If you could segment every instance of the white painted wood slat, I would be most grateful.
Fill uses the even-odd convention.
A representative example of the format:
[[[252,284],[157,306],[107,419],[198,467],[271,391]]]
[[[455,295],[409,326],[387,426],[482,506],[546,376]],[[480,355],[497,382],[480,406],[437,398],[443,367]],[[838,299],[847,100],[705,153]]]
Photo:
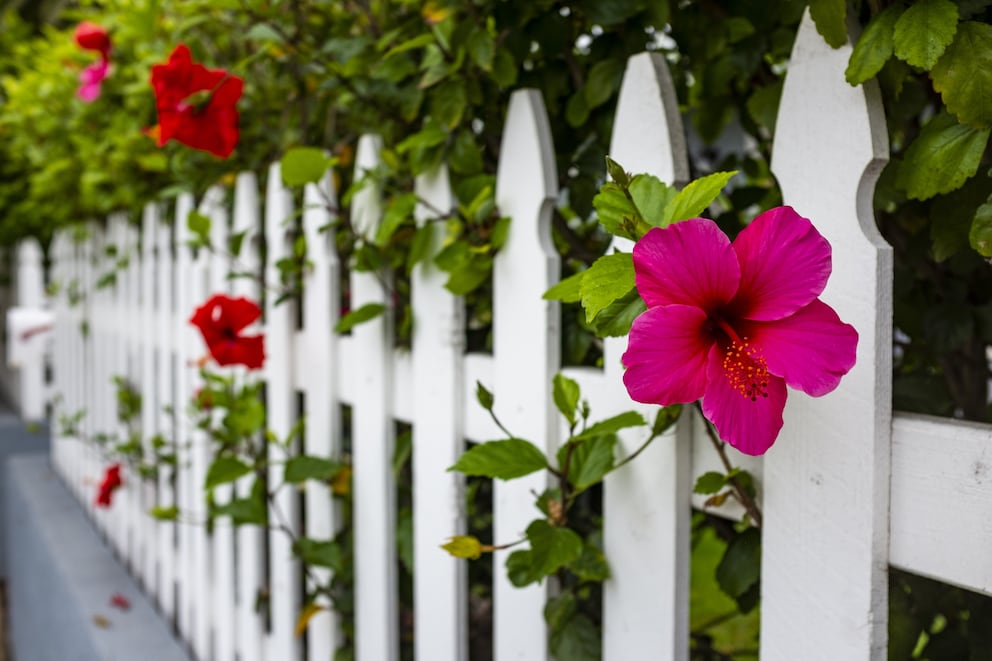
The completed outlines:
[[[765,457],[761,654],[764,659],[884,659],[887,634],[887,588],[886,579],[891,408],[891,357],[892,255],[875,226],[871,210],[874,184],[888,153],[883,111],[877,89],[871,82],[853,88],[843,79],[852,46],[831,49],[821,38],[807,12],[797,36],[781,99],[772,164],[786,203],[808,218],[832,244],[834,270],[822,298],[860,332],[856,365],[833,393],[818,399],[790,392],[782,435]]]
[[[494,365],[492,385],[496,413],[511,432],[529,440],[550,455],[557,450],[557,416],[551,398],[551,378],[560,365],[559,307],[557,302],[542,300],[543,293],[560,278],[559,258],[550,237],[551,205],[559,190],[550,128],[543,100],[536,90],[517,90],[511,97],[504,128],[495,199],[502,213],[512,218],[506,242],[493,265],[493,331]],[[547,637],[543,611],[548,584],[514,588],[502,570],[506,553],[497,553],[492,564],[502,569],[494,572],[494,657],[497,661],[545,659],[547,652]],[[535,513],[533,492],[542,493],[547,487],[547,475],[542,471],[510,482],[494,481],[494,537],[498,545],[521,539]]]

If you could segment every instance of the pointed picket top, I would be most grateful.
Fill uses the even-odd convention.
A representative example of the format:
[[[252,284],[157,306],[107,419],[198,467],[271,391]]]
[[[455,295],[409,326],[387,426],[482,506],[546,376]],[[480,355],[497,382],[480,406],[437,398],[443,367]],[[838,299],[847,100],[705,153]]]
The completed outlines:
[[[551,131],[544,103],[539,90],[521,89],[512,94],[507,112],[501,144],[496,183],[496,200],[501,213],[511,218],[511,228],[504,250],[508,252],[525,251],[534,253],[555,254],[550,235],[550,214],[534,214],[547,202],[557,198],[559,189]],[[533,222],[534,217],[538,221],[535,227],[521,226],[522,222]]]
[[[238,270],[258,274],[260,254],[259,246],[260,214],[258,181],[254,172],[243,172],[238,174],[235,185],[233,216],[231,223],[231,234],[244,233],[244,238],[237,262]],[[252,278],[238,277],[231,280],[231,290],[234,295],[245,296],[258,301],[260,291],[259,284]]]
[[[644,52],[629,58],[620,89],[610,148],[610,156],[631,173],[648,172],[667,184],[682,185],[688,181],[689,172],[686,140],[677,98],[669,69],[664,57],[660,53]]]
[[[783,430],[764,461],[762,577],[762,656],[768,658],[807,658],[813,649],[820,658],[884,659],[887,634],[888,484],[891,436],[891,366],[892,254],[876,228],[872,212],[874,185],[888,154],[883,107],[874,81],[852,88],[843,76],[852,50],[850,43],[835,50],[823,42],[807,12],[800,27],[782,92],[772,162],[786,204],[811,221],[832,245],[833,272],[822,298],[859,332],[856,365],[835,391],[818,399],[790,392]]]
[[[373,237],[381,217],[381,192],[379,184],[373,180],[369,180],[353,197],[351,222],[356,234]],[[380,135],[366,134],[360,137],[356,150],[354,173],[356,182],[368,172],[374,171],[381,163],[380,154],[382,147],[382,141]]]

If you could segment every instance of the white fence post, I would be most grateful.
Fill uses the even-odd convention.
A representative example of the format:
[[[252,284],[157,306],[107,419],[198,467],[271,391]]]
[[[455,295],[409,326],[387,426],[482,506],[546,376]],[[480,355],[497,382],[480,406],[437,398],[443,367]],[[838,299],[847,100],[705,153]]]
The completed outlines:
[[[604,494],[604,541],[612,575],[604,587],[603,651],[606,661],[622,661],[651,650],[662,658],[681,660],[688,659],[689,558],[691,513],[690,432],[691,419],[687,412],[678,425],[680,432],[658,439],[633,462],[607,476]],[[684,134],[675,91],[665,60],[660,54],[643,53],[630,58],[621,88],[611,143],[611,157],[632,173],[650,173],[669,185],[683,184],[688,178],[688,163]],[[650,423],[657,408],[632,403],[622,383],[621,356],[626,349],[626,337],[604,340],[605,390],[602,401],[593,402],[594,416],[607,415],[599,408],[608,402],[619,410],[638,408]],[[630,454],[643,441],[644,429],[637,429],[635,434],[620,434],[621,451]],[[613,249],[630,252],[633,242],[614,238]]]
[[[560,259],[551,242],[550,225],[553,203],[558,193],[558,179],[550,127],[540,92],[527,88],[513,93],[506,116],[497,175],[496,200],[502,213],[512,218],[505,245],[495,259],[493,271],[493,390],[496,411],[502,423],[513,433],[531,441],[551,456],[557,449],[557,416],[551,398],[551,378],[560,366],[560,320],[558,302],[544,300],[541,295],[560,278]],[[494,558],[494,658],[500,661],[513,659],[538,661],[547,658],[547,629],[543,615],[548,586],[547,582],[522,588],[513,587],[502,568],[507,554],[499,553]],[[533,492],[541,493],[548,487],[547,476],[543,471],[508,482],[494,482],[494,538],[500,545],[520,538],[535,515]]]
[[[41,248],[35,239],[29,238],[21,241],[17,246],[16,281],[16,306],[23,308],[41,308],[45,306],[44,279]],[[19,369],[19,395],[20,415],[25,421],[39,421],[44,419],[47,396],[44,377],[45,371],[45,351],[33,352],[34,359]],[[45,342],[44,337],[35,338],[34,342]],[[8,338],[9,343],[14,338]]]
[[[816,399],[793,393],[786,408],[783,434],[765,457],[761,652],[764,659],[811,659],[880,660],[886,657],[889,470],[891,427],[891,365],[892,253],[879,234],[872,215],[873,186],[889,152],[882,107],[875,83],[853,88],[843,80],[851,45],[835,50],[824,43],[807,13],[797,36],[779,110],[772,167],[782,187],[784,200],[816,225],[833,247],[833,273],[822,298],[859,331],[857,363],[833,394]]]

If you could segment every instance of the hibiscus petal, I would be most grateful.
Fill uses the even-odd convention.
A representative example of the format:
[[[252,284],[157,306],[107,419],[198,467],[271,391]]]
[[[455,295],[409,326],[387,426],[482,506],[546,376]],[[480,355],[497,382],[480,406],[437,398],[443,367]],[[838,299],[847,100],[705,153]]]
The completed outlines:
[[[260,317],[261,311],[258,305],[252,301],[244,297],[231,298],[221,295],[217,295],[212,299],[219,308],[218,325],[232,330],[236,333],[255,321]]]
[[[208,347],[212,356],[220,366],[243,365],[251,369],[261,368],[264,362],[264,337],[260,335],[253,336],[241,336],[234,340],[224,340]]]
[[[706,366],[709,349],[713,341],[706,331],[707,317],[704,311],[684,304],[649,308],[634,320],[628,339],[628,348],[621,359],[626,369],[623,379],[629,394],[636,401],[663,405],[691,402],[701,398],[706,388]]]
[[[815,299],[823,290],[831,271],[831,246],[809,220],[800,216],[790,207],[777,207],[761,214],[738,235],[732,246],[739,260],[741,274],[739,291],[728,309],[731,315],[748,319],[770,321],[786,317]]]
[[[858,333],[852,326],[841,321],[835,311],[818,299],[786,318],[772,322],[740,322],[741,330],[760,351],[771,373],[783,377],[788,385],[812,396],[821,396],[835,389],[842,378],[855,364]]]
[[[715,426],[721,439],[746,455],[761,455],[771,447],[783,425],[783,413],[787,392],[784,380],[774,376],[769,377],[767,388],[767,397],[759,397],[753,401],[731,386],[723,369],[723,352],[715,345],[710,353],[707,369],[709,380],[702,402],[703,413]]]
[[[702,219],[690,219],[662,228],[652,229],[638,241],[633,250],[637,290],[649,307],[665,305],[690,305],[711,313],[729,301],[736,293],[740,280],[740,268],[728,238],[713,221]]]

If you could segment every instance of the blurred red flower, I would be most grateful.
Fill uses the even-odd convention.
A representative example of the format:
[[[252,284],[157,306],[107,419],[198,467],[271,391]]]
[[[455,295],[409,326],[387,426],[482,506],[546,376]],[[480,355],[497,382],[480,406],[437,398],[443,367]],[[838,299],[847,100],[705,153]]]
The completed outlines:
[[[239,141],[237,102],[243,92],[243,80],[222,69],[209,69],[193,61],[189,48],[184,44],[179,44],[172,53],[167,63],[152,66],[151,83],[155,93],[160,129],[157,146],[162,146],[172,139],[195,149],[203,150],[222,158],[230,156]]]
[[[79,75],[80,85],[77,90],[77,97],[88,103],[99,97],[103,80],[108,76],[110,68],[109,54],[111,46],[109,35],[103,27],[85,20],[77,25],[74,35],[75,42],[83,49],[97,51],[100,55],[100,60],[86,67]]]
[[[261,310],[257,304],[243,297],[233,298],[223,294],[215,294],[195,311],[189,322],[200,330],[211,356],[222,366],[240,364],[252,369],[260,368],[264,361],[264,339],[262,335],[242,335],[242,331],[261,317]]]
[[[112,503],[112,496],[114,492],[124,484],[120,475],[121,467],[120,463],[115,463],[106,469],[103,479],[99,485],[95,501],[95,505],[100,507],[109,508]]]
[[[83,21],[78,24],[74,33],[74,41],[82,48],[88,50],[93,50],[99,52],[104,60],[109,59],[109,53],[111,45],[109,35],[106,29],[101,26],[88,21]]]

